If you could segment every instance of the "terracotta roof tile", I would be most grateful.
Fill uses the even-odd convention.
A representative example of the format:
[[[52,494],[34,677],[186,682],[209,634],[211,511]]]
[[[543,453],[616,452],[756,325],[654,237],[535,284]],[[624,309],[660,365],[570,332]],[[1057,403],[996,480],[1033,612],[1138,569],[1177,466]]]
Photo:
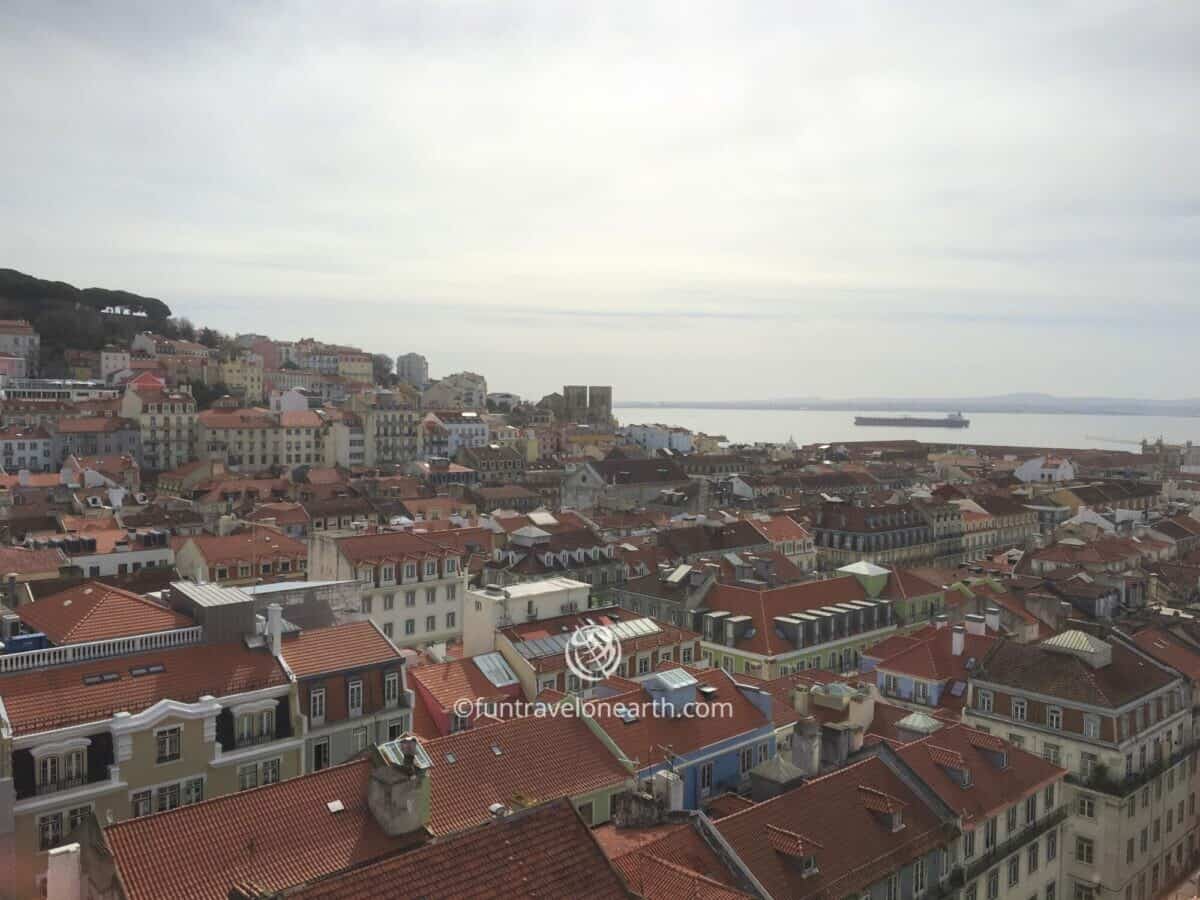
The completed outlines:
[[[56,594],[19,607],[18,614],[27,626],[43,633],[54,644],[80,643],[189,627],[195,624],[191,619],[140,595],[95,581],[88,581]]]
[[[362,621],[302,631],[294,636],[285,635],[282,644],[282,654],[288,666],[299,679],[327,673],[395,662],[399,666],[402,655],[371,621]]]
[[[388,837],[378,826],[367,805],[367,786],[371,770],[369,761],[361,760],[312,774],[147,817],[129,820],[105,828],[104,837],[128,900],[161,900],[168,897],[225,900],[234,881],[250,881],[263,890],[277,890],[357,865],[403,846],[403,842]],[[345,808],[335,815],[329,812],[326,803],[340,799]],[[304,827],[286,827],[301,822]]]
[[[415,667],[410,671],[409,678],[420,683],[444,710],[451,711],[459,699],[482,700],[505,696],[507,692],[493,684],[483,673],[471,658]]]
[[[428,742],[424,747],[435,765],[432,771],[432,814],[430,829],[434,834],[444,834],[473,826],[489,819],[488,806],[499,801],[511,807],[535,804],[564,796],[575,796],[626,782],[631,777],[618,760],[582,720],[570,716],[525,717],[472,729]],[[453,754],[454,763],[448,761],[445,754]]]
[[[584,900],[602,900],[631,897],[621,880],[596,843],[589,830],[568,801],[557,801],[479,826],[471,830],[315,883],[288,896],[308,900],[368,900],[381,896],[465,900],[499,896],[527,898],[569,897]]]
[[[190,646],[0,676],[0,690],[15,734],[29,734],[70,725],[105,720],[117,711],[139,712],[164,699],[193,702],[203,695],[221,696],[285,684],[288,680],[277,660],[264,650],[249,650],[240,642]],[[165,667],[163,672],[133,676],[130,670],[157,664]],[[117,674],[116,680],[92,684],[83,683],[88,675]]]

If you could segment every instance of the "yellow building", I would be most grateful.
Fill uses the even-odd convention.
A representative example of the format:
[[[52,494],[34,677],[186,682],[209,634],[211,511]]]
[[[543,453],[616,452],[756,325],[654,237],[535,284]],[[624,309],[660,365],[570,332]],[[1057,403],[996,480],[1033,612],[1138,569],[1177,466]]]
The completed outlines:
[[[11,826],[14,858],[35,864],[22,870],[14,887],[17,896],[33,895],[46,863],[47,851],[64,843],[91,816],[104,823],[161,812],[208,798],[294,777],[303,771],[303,740],[294,684],[284,666],[266,645],[252,650],[239,640],[216,644],[199,644],[202,630],[199,626],[121,638],[121,644],[143,649],[130,655],[93,657],[113,650],[114,641],[101,641],[18,654],[20,670],[0,674],[0,734],[11,734],[0,770],[11,772],[15,798]],[[59,665],[41,656],[75,650],[82,663]]]
[[[248,404],[261,403],[264,398],[264,370],[262,358],[254,354],[247,354],[232,360],[225,360],[220,363],[218,380],[231,390],[242,395],[244,402]]]

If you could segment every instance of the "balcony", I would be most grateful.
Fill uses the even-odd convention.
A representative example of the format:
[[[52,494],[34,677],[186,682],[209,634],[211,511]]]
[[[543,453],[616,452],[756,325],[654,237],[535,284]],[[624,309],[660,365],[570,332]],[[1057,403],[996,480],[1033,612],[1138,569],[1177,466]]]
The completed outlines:
[[[980,856],[965,863],[965,881],[969,881],[993,866],[1001,862],[1014,852],[1041,836],[1066,820],[1069,812],[1068,806],[1063,805],[1050,814],[1026,826]]]
[[[1188,743],[1177,750],[1168,758],[1147,764],[1142,771],[1123,777],[1112,777],[1105,766],[1097,766],[1089,777],[1073,772],[1066,776],[1067,782],[1080,787],[1117,797],[1126,797],[1193,754],[1199,745],[1195,743]]]
[[[90,783],[85,773],[75,775],[63,776],[56,779],[38,784],[35,789],[35,795],[40,796],[76,788]],[[105,779],[92,779],[93,782]]]
[[[272,732],[249,735],[240,735],[235,740],[235,748],[238,749],[265,744],[276,740],[276,735]]]

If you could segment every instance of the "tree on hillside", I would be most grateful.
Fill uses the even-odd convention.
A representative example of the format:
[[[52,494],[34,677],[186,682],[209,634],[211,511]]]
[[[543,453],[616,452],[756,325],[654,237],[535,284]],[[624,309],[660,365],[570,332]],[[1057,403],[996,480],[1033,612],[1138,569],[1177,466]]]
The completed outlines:
[[[372,358],[374,383],[382,385],[387,385],[391,383],[394,364],[392,357],[386,354],[373,354]]]

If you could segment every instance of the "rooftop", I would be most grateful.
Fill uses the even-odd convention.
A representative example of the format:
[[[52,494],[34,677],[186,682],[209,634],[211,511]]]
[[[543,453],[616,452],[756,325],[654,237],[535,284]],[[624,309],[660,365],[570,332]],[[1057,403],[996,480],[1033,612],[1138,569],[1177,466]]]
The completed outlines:
[[[190,627],[195,624],[191,619],[140,595],[95,581],[88,581],[56,594],[19,607],[18,613],[26,626],[43,633],[54,644],[80,643]]]
[[[403,657],[372,621],[362,621],[302,631],[284,636],[281,651],[285,662],[298,679],[334,672],[380,665],[391,662],[400,665]]]

